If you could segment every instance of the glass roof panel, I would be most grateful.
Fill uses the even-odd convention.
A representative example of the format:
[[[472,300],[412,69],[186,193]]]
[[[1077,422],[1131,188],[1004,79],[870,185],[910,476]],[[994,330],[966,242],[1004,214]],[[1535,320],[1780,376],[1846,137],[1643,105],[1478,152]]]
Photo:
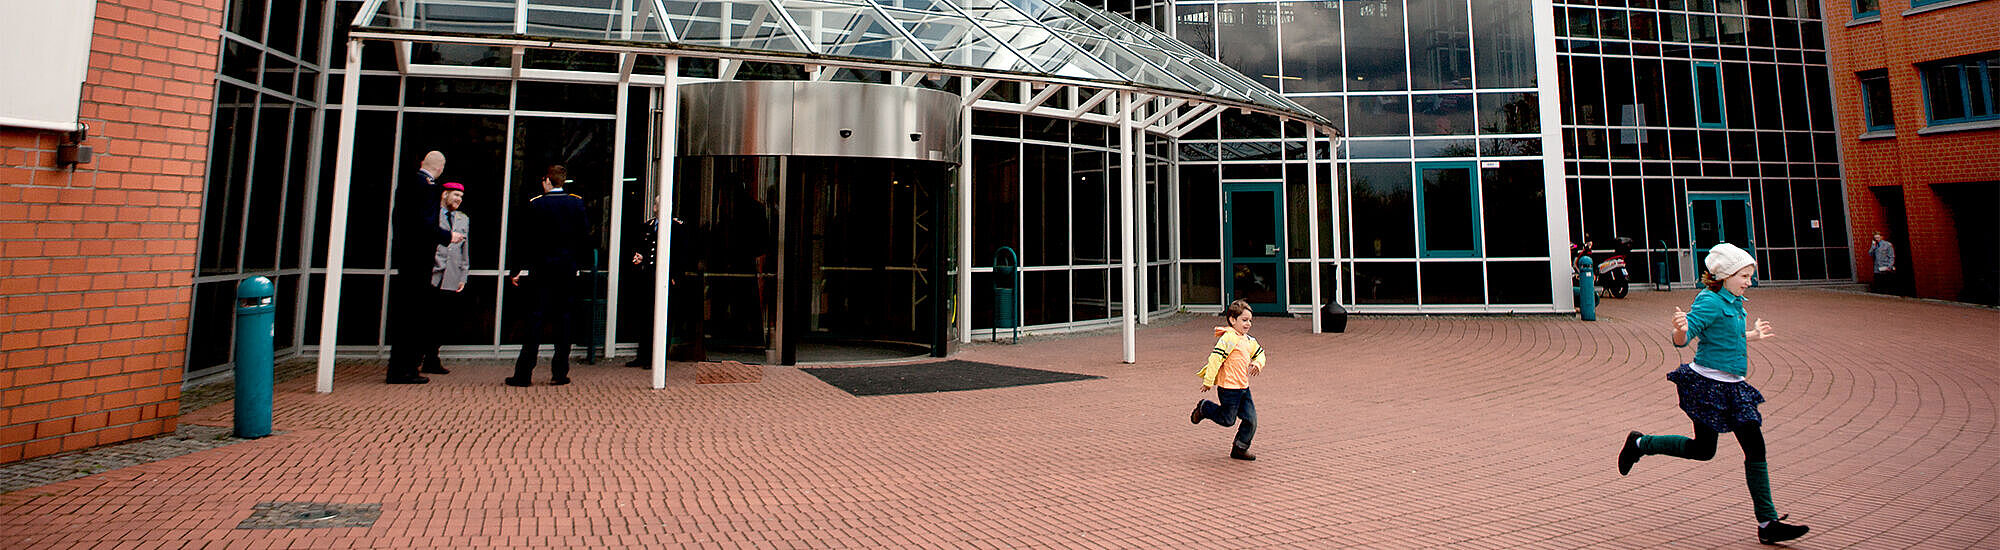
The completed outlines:
[[[863,4],[838,3],[820,0],[782,0],[781,4],[808,39],[819,45],[823,54],[922,63],[934,62],[919,46],[910,42],[892,23],[884,20],[873,7]]]
[[[462,0],[452,2],[385,2],[372,20],[366,24],[372,27],[427,30],[445,32],[492,34],[514,34],[515,2],[504,0]]]
[[[1068,77],[1118,81],[1130,81],[1125,76],[1058,38],[1051,30],[1038,26],[986,22],[982,25],[996,37],[1004,41],[1028,58],[1029,62],[1041,68],[1041,72]]]
[[[1111,41],[1098,35],[1058,32],[1059,35],[1112,68],[1133,82],[1161,88],[1184,90],[1190,90],[1191,86],[1178,80]]]
[[[838,58],[906,64],[919,72],[936,63],[998,74],[1047,75],[1203,95],[1234,102],[1244,102],[1309,116],[1311,112],[1240,73],[1149,26],[1070,0],[525,0],[525,9],[518,9],[516,0],[373,0],[355,20],[362,28],[409,33],[429,32],[502,37],[525,35],[555,39],[631,41],[826,57],[832,66]]]
[[[718,0],[664,0],[664,4],[669,13],[667,17],[681,43],[708,46],[799,53],[811,52],[797,37],[793,36],[772,5],[762,1]]]
[[[884,8],[884,12],[898,22],[942,63],[949,65],[1022,73],[1036,73],[1041,71],[1017,55],[970,20],[960,16],[899,10]]]
[[[528,4],[526,30],[528,35],[605,40],[632,40],[653,42],[666,41],[668,38],[661,27],[651,0],[612,0],[607,7],[605,1],[587,2],[580,0],[570,0],[566,2],[532,2]],[[574,4],[591,4],[582,6]]]

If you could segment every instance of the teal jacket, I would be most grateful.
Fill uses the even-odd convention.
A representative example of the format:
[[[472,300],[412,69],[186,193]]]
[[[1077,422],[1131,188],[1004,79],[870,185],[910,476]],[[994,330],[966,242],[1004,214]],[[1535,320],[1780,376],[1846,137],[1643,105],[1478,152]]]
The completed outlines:
[[[1694,301],[1686,315],[1688,323],[1687,342],[1700,341],[1693,361],[1698,365],[1742,377],[1747,375],[1746,315],[1741,297],[1724,291],[1702,290]]]

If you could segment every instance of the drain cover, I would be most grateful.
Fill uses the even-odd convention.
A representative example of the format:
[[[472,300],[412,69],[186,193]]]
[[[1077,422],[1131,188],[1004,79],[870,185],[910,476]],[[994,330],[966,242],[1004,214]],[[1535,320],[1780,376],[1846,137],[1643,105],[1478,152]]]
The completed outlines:
[[[370,527],[380,515],[381,507],[380,503],[354,503],[267,502],[255,505],[250,516],[237,525],[237,529],[287,529],[353,527]]]

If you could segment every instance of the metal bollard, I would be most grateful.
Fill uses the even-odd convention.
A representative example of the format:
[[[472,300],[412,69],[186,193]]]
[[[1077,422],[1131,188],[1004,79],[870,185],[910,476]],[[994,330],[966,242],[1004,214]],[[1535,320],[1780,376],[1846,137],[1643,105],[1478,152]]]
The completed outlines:
[[[271,434],[273,385],[274,292],[272,283],[266,277],[254,277],[240,282],[237,289],[234,371],[234,436],[248,439],[260,438]]]
[[[1581,320],[1586,321],[1595,321],[1597,318],[1595,310],[1596,302],[1596,295],[1594,283],[1594,276],[1595,268],[1591,258],[1586,255],[1578,258],[1580,277],[1580,282],[1577,290],[1578,304]]]

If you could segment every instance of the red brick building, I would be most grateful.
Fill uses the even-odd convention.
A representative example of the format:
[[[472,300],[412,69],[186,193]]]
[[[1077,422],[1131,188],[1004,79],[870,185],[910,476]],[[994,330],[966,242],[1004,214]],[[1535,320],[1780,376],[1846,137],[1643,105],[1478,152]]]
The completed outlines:
[[[0,443],[0,463],[175,431],[187,342],[191,284],[200,221],[223,0],[101,0],[96,4],[76,121],[89,127],[81,144],[95,150],[89,163],[58,164],[58,149],[77,135],[70,132],[0,124],[0,305]]]
[[[1868,252],[1874,231],[1883,231],[1896,246],[1903,291],[1926,297],[1995,304],[1996,256],[2000,256],[2000,194],[2000,100],[1993,97],[2000,73],[2000,2],[1965,0],[1858,0],[1825,2],[1831,74],[1839,116],[1838,125],[1850,214],[1857,280],[1870,281],[1875,277]]]

